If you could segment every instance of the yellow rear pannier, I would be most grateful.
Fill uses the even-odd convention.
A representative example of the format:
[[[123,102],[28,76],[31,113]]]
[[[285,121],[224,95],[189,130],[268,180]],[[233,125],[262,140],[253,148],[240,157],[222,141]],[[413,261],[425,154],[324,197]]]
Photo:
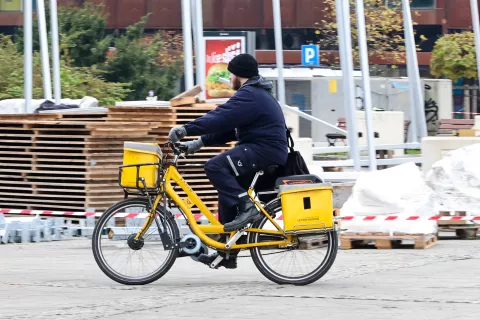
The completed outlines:
[[[284,228],[285,232],[295,232],[300,230],[325,229],[330,229],[334,227],[333,204],[333,187],[329,184],[300,184],[296,185],[280,185],[280,194],[283,214]]]
[[[149,189],[158,187],[159,181],[159,167],[162,156],[162,152],[157,143],[152,143],[124,142],[124,148],[123,165],[121,168],[121,180],[120,185],[125,188],[139,188],[143,189],[145,187]],[[143,185],[141,177],[145,180],[145,186]]]

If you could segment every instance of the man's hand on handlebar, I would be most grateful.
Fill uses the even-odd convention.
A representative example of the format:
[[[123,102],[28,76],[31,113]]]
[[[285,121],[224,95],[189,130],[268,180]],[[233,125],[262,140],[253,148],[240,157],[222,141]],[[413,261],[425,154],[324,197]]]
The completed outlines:
[[[185,145],[178,142],[173,143],[171,140],[168,140],[167,143],[173,152],[174,154],[179,156],[182,154],[186,154],[186,153],[188,150],[188,146]]]
[[[170,138],[167,142],[170,146],[175,155],[181,155],[182,153],[186,155],[191,155],[199,151],[204,146],[203,142],[201,138],[192,141],[188,141],[183,144],[182,144],[178,142],[173,142]]]
[[[204,145],[202,140],[200,137],[199,139],[185,142],[184,144],[187,148],[186,155],[190,155],[195,153],[199,151]]]

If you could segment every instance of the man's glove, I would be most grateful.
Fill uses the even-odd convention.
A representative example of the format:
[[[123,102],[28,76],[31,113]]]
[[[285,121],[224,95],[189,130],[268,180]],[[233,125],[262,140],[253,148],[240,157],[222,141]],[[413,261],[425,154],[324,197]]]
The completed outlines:
[[[186,129],[182,126],[178,126],[180,127],[176,127],[172,128],[169,134],[169,139],[174,143],[179,141],[187,135]]]
[[[184,153],[187,155],[193,154],[198,151],[204,146],[203,142],[200,137],[199,139],[191,141],[185,142],[184,145],[187,146],[187,151]]]

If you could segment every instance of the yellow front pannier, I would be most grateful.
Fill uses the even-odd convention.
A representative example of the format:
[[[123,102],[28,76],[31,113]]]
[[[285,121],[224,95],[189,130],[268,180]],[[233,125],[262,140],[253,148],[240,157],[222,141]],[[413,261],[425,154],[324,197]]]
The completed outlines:
[[[333,187],[329,184],[301,184],[297,185],[280,185],[280,194],[282,206],[284,226],[285,233],[317,229],[330,229],[334,227],[333,204]]]
[[[124,142],[124,148],[123,165],[120,169],[121,178],[120,185],[125,188],[138,188],[143,189],[144,187],[151,189],[157,188],[159,184],[159,167],[161,163],[162,156],[162,152],[158,144],[153,143]],[[143,181],[143,178],[145,182],[145,187]]]

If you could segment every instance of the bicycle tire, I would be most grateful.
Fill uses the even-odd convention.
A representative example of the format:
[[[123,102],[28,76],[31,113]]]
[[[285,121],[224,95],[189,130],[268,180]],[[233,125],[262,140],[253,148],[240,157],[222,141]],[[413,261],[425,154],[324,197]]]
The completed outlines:
[[[254,263],[258,270],[268,279],[278,284],[288,284],[301,286],[310,284],[322,278],[329,270],[335,261],[338,250],[338,236],[336,231],[327,232],[328,240],[328,251],[327,255],[316,269],[307,275],[300,277],[289,277],[281,275],[270,268],[263,259],[258,246],[250,249],[251,256]],[[265,206],[266,211],[273,215],[281,211],[281,199],[278,198],[273,200]],[[260,237],[260,233],[249,233],[249,243],[259,242]],[[252,228],[261,228],[268,220],[267,216],[253,224]]]
[[[137,207],[147,207],[149,203],[147,198],[133,198],[123,200],[113,205],[104,212],[95,226],[92,237],[92,248],[94,257],[97,264],[104,274],[105,274],[111,279],[119,283],[126,285],[143,285],[151,283],[159,279],[167,273],[173,265],[179,253],[179,249],[172,249],[162,268],[147,276],[133,279],[116,273],[111,270],[102,257],[100,246],[100,239],[102,235],[103,226],[110,217],[123,207],[139,205]],[[160,219],[163,219],[173,234],[169,234],[173,242],[180,238],[180,235],[177,224],[173,216],[170,217],[163,206],[159,205],[157,209]]]

